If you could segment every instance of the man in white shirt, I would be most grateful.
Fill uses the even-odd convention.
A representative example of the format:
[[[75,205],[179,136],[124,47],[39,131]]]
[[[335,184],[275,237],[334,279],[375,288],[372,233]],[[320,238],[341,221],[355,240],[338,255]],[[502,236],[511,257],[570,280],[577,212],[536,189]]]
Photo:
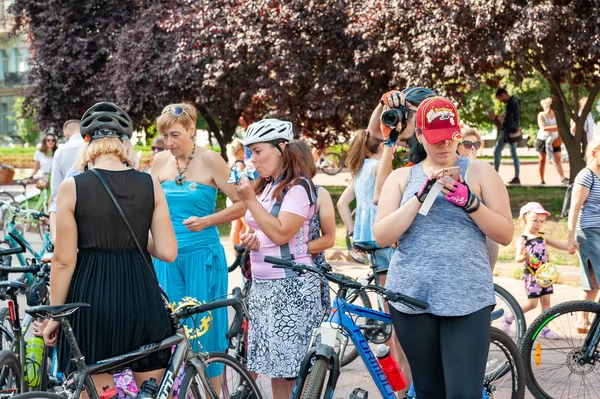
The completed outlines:
[[[68,141],[55,151],[53,160],[51,180],[51,192],[53,200],[49,208],[51,236],[53,241],[55,238],[55,227],[56,199],[59,187],[78,158],[80,150],[85,143],[80,133],[80,120],[73,119],[65,122],[63,126],[63,132]]]

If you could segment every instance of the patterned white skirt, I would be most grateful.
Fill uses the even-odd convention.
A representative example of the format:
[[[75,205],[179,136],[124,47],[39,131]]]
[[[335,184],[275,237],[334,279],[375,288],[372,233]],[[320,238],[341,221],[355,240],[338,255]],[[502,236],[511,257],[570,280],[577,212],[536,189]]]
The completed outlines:
[[[301,362],[306,353],[312,330],[320,325],[323,315],[321,299],[321,281],[313,275],[307,274],[303,276],[269,280],[253,279],[249,297],[249,313],[250,317],[248,339],[248,365],[249,369],[260,374],[266,374],[274,378],[297,378]]]

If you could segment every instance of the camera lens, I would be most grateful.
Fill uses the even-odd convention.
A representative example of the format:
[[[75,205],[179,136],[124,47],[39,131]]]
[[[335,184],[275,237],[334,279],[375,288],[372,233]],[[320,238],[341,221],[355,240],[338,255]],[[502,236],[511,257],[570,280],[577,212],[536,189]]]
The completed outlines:
[[[382,114],[381,119],[384,124],[389,127],[393,127],[399,125],[402,120],[403,116],[399,109],[391,109],[386,111]]]

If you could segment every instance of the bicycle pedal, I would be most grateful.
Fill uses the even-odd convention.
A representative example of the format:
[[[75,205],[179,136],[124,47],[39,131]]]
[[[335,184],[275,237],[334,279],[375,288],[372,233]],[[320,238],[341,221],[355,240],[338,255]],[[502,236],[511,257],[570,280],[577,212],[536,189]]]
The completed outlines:
[[[368,391],[365,390],[360,388],[355,388],[351,394],[350,393],[349,399],[368,399]]]

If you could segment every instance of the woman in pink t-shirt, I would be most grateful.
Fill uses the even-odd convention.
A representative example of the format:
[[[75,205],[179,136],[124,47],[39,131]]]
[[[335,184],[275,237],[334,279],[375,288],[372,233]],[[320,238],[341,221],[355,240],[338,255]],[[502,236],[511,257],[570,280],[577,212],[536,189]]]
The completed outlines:
[[[314,213],[316,196],[314,186],[307,177],[308,172],[298,149],[287,144],[293,139],[292,123],[273,119],[265,119],[251,125],[246,132],[244,143],[251,151],[251,160],[260,177],[253,185],[243,176],[236,187],[238,195],[248,208],[246,219],[251,231],[240,236],[242,246],[251,250],[253,282],[249,297],[249,308],[250,318],[248,344],[248,367],[252,372],[271,375],[274,398],[291,397],[300,364],[306,352],[312,329],[318,326],[322,317],[320,293],[320,281],[313,273],[299,276],[289,270],[277,268],[264,262],[264,257],[268,255],[312,265],[312,258],[308,251],[309,233],[309,223]]]

